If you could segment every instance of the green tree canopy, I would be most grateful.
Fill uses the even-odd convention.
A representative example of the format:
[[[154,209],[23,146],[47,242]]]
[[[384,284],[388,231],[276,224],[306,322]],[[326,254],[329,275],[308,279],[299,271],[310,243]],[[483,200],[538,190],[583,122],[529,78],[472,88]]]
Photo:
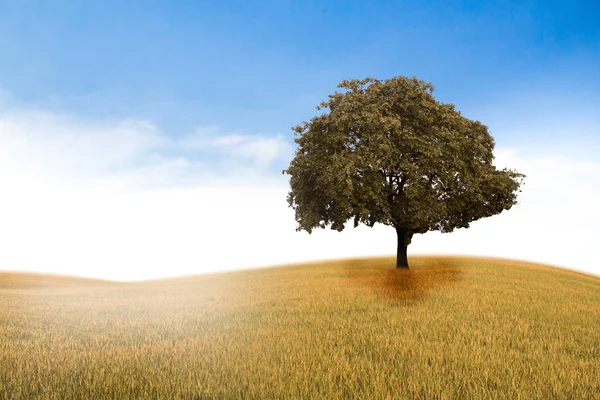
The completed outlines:
[[[330,110],[293,128],[296,133],[297,152],[285,173],[289,174],[291,190],[287,199],[290,206],[294,208],[298,229],[311,232],[313,228],[330,227],[338,231],[343,230],[346,222],[353,219],[355,228],[360,222],[370,226],[380,223],[394,227],[398,235],[398,252],[397,267],[407,267],[406,248],[414,234],[435,230],[451,232],[456,228],[467,228],[472,221],[497,214],[516,204],[516,192],[522,183],[524,175],[509,169],[498,170],[493,164],[494,140],[485,125],[462,116],[453,104],[445,104],[434,100],[432,84],[413,78],[400,76],[382,81],[370,78],[362,80],[345,80],[337,86],[346,90],[342,93],[336,92],[318,106],[318,110]]]

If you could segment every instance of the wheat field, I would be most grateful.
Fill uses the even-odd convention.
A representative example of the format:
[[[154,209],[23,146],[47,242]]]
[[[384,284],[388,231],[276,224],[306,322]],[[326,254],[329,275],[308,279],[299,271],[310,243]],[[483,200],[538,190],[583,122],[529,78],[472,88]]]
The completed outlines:
[[[410,271],[395,271],[393,258],[350,259],[136,283],[121,283],[19,273],[0,273],[0,399],[98,399],[111,398],[254,399],[283,398],[306,399],[324,398],[425,399],[600,399],[600,278],[567,270],[509,260],[462,257],[410,256]]]

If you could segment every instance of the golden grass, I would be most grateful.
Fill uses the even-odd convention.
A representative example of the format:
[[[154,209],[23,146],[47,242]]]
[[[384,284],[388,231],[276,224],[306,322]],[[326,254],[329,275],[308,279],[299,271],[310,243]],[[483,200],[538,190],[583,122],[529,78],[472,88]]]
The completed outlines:
[[[139,283],[101,283],[71,279],[68,285],[39,285],[22,285],[31,277],[0,274],[0,398],[22,399],[129,398],[400,398],[455,399],[459,398],[600,399],[600,277],[508,260],[452,257],[410,257],[411,271],[395,271],[393,258],[353,259]]]

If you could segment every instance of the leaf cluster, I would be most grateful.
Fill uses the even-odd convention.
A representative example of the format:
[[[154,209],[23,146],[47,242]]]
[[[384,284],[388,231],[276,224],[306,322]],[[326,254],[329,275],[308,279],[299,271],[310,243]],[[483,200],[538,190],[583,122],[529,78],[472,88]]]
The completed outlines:
[[[396,227],[411,235],[432,230],[448,232],[469,226],[472,221],[497,214],[516,205],[516,194],[525,175],[509,169],[498,170],[493,164],[494,140],[483,123],[465,118],[453,105],[439,102],[433,97],[434,86],[421,80],[400,76],[382,81],[371,78],[360,80],[344,80],[337,86],[345,92],[336,92],[316,108],[325,112],[295,127],[297,150],[288,168],[282,172],[290,175],[289,205],[294,209],[299,231],[328,227],[341,231],[348,220],[353,219],[355,228],[360,222],[370,226],[380,223]]]

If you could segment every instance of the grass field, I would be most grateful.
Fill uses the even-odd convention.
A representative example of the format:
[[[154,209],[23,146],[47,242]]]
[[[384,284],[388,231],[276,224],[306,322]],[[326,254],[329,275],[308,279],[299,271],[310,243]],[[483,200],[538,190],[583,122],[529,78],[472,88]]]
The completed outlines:
[[[220,398],[405,398],[450,399],[472,398],[545,399],[600,399],[600,277],[537,265],[498,259],[450,257],[410,257],[411,271],[395,271],[393,258],[359,259],[318,263],[137,283],[115,283],[0,272],[0,399],[184,398],[189,399]]]

